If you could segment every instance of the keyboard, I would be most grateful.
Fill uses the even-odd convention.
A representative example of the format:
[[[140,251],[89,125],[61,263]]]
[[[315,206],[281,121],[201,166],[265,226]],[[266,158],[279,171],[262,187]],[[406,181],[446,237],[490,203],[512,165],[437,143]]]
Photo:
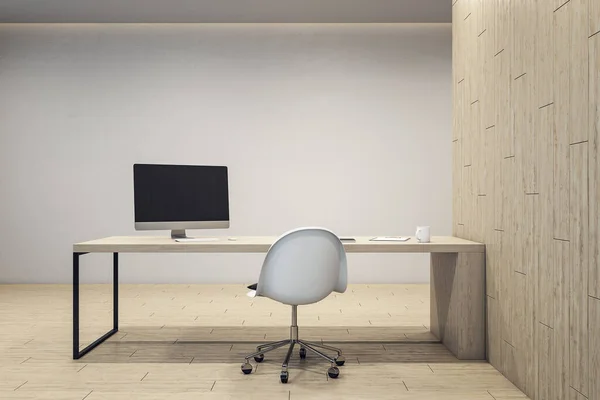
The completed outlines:
[[[174,240],[177,242],[187,243],[200,242],[204,242],[217,241],[220,239],[216,238],[178,238]]]

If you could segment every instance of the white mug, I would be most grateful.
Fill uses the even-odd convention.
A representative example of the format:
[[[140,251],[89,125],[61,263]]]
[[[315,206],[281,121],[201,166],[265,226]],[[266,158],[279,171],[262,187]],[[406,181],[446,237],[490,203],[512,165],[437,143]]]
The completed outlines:
[[[416,238],[419,243],[429,243],[430,241],[430,227],[428,226],[418,226],[416,232]]]

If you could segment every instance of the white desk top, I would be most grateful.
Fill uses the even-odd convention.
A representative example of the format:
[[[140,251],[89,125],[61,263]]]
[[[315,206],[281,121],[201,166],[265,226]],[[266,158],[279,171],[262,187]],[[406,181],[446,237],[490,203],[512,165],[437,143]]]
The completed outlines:
[[[266,253],[277,237],[238,237],[233,241],[226,237],[220,237],[217,241],[191,242],[184,243],[176,242],[169,237],[135,236],[115,236],[79,243],[73,244],[73,252],[106,252],[133,253]],[[357,241],[343,243],[347,253],[481,253],[485,251],[485,245],[467,240],[449,236],[433,236],[430,243],[421,244],[413,237],[405,242],[392,242],[370,241],[371,237],[354,237]]]

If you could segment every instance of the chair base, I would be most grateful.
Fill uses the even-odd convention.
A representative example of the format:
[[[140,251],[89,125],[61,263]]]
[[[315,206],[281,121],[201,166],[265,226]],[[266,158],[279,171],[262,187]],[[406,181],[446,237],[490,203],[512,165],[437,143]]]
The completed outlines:
[[[282,370],[280,376],[281,383],[287,383],[289,375],[288,368],[289,362],[295,345],[299,345],[300,349],[299,354],[301,359],[305,359],[307,350],[312,353],[330,362],[331,366],[327,372],[330,378],[336,378],[340,375],[338,366],[344,365],[345,360],[340,349],[322,344],[304,341],[297,338],[297,327],[292,326],[290,339],[267,343],[257,347],[257,351],[245,357],[245,362],[241,368],[245,375],[252,372],[252,366],[249,361],[252,357],[258,364],[264,360],[264,354],[281,347],[288,346],[287,354],[282,365]],[[319,349],[332,351],[338,354],[336,357],[330,357]]]

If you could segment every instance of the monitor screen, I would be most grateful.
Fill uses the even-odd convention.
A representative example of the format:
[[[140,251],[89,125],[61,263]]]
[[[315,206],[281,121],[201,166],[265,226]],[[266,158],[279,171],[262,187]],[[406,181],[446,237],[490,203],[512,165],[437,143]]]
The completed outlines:
[[[228,169],[224,166],[162,165],[158,164],[134,164],[134,209],[136,229],[177,229],[211,227],[202,225],[201,222],[227,222],[227,227],[229,219]],[[189,224],[185,225],[186,222],[195,222],[200,224]]]

